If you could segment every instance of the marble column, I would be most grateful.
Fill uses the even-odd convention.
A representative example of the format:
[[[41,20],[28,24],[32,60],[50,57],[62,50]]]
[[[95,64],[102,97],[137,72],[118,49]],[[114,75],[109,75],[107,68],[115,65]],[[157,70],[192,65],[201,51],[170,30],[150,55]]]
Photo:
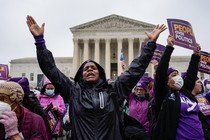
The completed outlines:
[[[84,43],[83,56],[83,62],[89,59],[89,39],[83,39]]]
[[[73,38],[75,39],[73,39],[74,45],[74,50],[73,57],[74,55],[73,60],[73,67],[74,65],[73,69],[73,73],[77,73],[76,72],[79,67],[78,65],[80,64],[77,62],[81,62],[79,60],[79,58],[80,60],[79,55],[80,57],[79,52],[78,39]]]
[[[111,54],[110,49],[110,43],[111,39],[106,38],[105,41],[105,66],[106,78],[109,79],[111,78],[111,64],[110,61],[111,63],[110,58],[110,52]]]
[[[134,50],[133,43],[134,39],[132,38],[128,38],[128,57],[129,55],[128,60],[128,64],[126,65],[129,65],[131,63],[134,58]]]
[[[144,39],[140,38],[139,39],[139,46],[138,53],[139,51],[138,55],[142,54],[141,53],[142,42],[144,42]]]
[[[117,54],[118,58],[117,56],[118,61],[117,59],[118,65],[118,73],[117,71],[118,77],[122,72],[122,71],[120,59],[121,52],[123,40],[122,38],[118,38],[117,41],[117,50],[118,56]]]
[[[95,40],[95,46],[94,59],[97,63],[100,63],[100,43],[99,45],[100,41],[99,39],[95,39],[94,42]]]

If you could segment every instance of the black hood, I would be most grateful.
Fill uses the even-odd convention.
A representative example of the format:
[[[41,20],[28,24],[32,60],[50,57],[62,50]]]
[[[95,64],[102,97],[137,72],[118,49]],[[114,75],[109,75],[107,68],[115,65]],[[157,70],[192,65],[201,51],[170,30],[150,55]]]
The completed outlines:
[[[106,77],[104,69],[97,63],[95,61],[91,60],[88,60],[84,62],[79,68],[76,74],[74,79],[75,83],[77,82],[81,82],[82,78],[83,80],[83,74],[82,76],[83,72],[83,69],[85,64],[89,62],[93,62],[95,64],[99,71],[99,75],[100,79],[104,82],[106,81]]]

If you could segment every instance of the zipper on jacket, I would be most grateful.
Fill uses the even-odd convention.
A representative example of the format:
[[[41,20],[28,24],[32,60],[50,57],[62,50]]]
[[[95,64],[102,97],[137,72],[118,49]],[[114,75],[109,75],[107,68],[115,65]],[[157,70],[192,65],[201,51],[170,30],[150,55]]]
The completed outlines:
[[[104,105],[105,107],[104,103],[104,99],[103,92],[99,92],[99,96],[100,106],[101,109],[104,109]]]

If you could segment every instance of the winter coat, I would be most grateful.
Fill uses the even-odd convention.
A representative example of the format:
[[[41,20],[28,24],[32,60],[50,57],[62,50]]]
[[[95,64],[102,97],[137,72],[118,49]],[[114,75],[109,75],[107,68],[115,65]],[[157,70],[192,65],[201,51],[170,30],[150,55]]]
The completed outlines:
[[[144,99],[143,101],[138,101],[140,100],[135,99],[134,94],[136,93],[131,93],[129,96],[128,101],[129,111],[129,115],[136,119],[137,120],[143,125],[146,130],[146,131],[149,135],[150,131],[150,126],[149,121],[147,117],[148,109],[148,101],[149,103],[148,99]]]
[[[19,131],[22,132],[23,135],[25,140],[47,140],[52,138],[47,138],[51,136],[47,136],[47,129],[45,124],[44,121],[41,116],[34,113],[30,111],[24,107],[23,108],[22,114],[23,113],[18,121]]]
[[[119,121],[118,116],[113,103],[112,97],[115,96],[118,100],[121,105],[126,97],[127,98],[132,89],[143,75],[151,59],[156,48],[156,42],[149,42],[146,46],[142,48],[141,56],[136,57],[131,63],[129,69],[117,78],[116,81],[111,84],[112,85],[108,84],[104,70],[100,65],[93,61],[98,68],[99,72],[100,79],[98,83],[94,88],[90,86],[84,81],[82,77],[83,67],[89,61],[85,61],[78,70],[74,79],[74,83],[66,76],[56,67],[52,53],[48,50],[44,44],[37,44],[37,57],[40,67],[43,72],[58,90],[63,98],[69,102],[70,102],[69,107],[72,124],[72,128],[73,138],[76,140],[121,140],[122,138],[120,131]]]

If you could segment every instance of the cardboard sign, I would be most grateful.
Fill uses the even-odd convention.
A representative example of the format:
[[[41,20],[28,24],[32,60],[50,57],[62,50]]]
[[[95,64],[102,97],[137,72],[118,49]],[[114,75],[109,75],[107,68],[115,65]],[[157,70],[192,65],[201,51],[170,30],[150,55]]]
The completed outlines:
[[[202,115],[209,116],[210,114],[210,105],[206,98],[202,97],[203,98],[197,98],[198,102],[199,110],[204,114]]]
[[[165,50],[165,46],[164,46],[160,44],[156,43],[157,47],[155,50],[155,51],[152,58],[150,62],[151,63],[154,65],[157,65],[159,62],[161,57]],[[141,48],[145,46],[146,44],[146,42],[142,42],[141,47]]]
[[[46,115],[50,126],[51,131],[52,133],[55,129],[59,120],[56,116],[52,110],[53,106],[53,105],[51,102],[46,108],[44,111]]]
[[[2,64],[0,64],[0,80],[8,80],[9,71],[8,66],[9,65]]]
[[[179,46],[182,47],[193,50],[196,50],[196,42],[194,33],[192,27],[190,23],[186,21],[178,19],[167,19],[170,36],[171,34],[174,38],[174,44]]]
[[[201,59],[200,57],[199,71],[205,73],[210,74],[210,54],[208,52],[200,51]]]

